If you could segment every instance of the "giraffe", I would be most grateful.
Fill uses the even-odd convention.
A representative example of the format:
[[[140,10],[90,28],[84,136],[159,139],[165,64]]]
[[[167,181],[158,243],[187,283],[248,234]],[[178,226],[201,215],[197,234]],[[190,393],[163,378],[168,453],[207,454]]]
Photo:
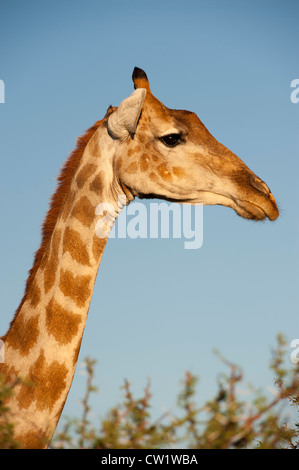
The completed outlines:
[[[183,204],[223,205],[234,209],[242,218],[258,220],[275,220],[279,214],[275,200],[268,186],[247,167],[243,161],[216,140],[196,115],[190,111],[169,109],[152,94],[146,73],[135,66],[132,77],[135,91],[117,107],[110,106],[104,118],[98,121],[79,138],[76,147],[65,163],[58,177],[58,185],[53,195],[42,228],[42,239],[27,280],[24,295],[7,332],[1,339],[5,347],[5,362],[0,365],[0,373],[5,375],[7,382],[20,376],[32,384],[18,383],[7,403],[17,439],[24,448],[47,448],[54,433],[72,383],[95,281],[108,236],[98,236],[95,232],[97,221],[96,209],[99,203],[109,203],[114,208],[115,214],[104,214],[114,220],[122,209],[119,195],[127,205],[136,198],[161,198]]]

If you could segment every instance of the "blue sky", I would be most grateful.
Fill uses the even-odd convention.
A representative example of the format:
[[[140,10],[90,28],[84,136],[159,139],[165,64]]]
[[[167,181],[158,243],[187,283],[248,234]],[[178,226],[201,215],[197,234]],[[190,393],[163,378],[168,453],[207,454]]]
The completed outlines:
[[[129,379],[136,394],[141,393],[150,377],[155,417],[175,405],[180,382],[187,369],[200,377],[199,404],[216,391],[215,376],[225,368],[212,352],[216,347],[226,358],[243,366],[247,381],[265,388],[274,384],[268,365],[277,332],[283,332],[289,341],[299,337],[298,310],[298,188],[299,105],[290,101],[290,82],[299,76],[297,45],[299,38],[295,1],[231,1],[227,0],[167,1],[36,1],[2,0],[0,6],[0,78],[5,82],[5,104],[0,104],[1,206],[1,300],[0,332],[4,333],[22,297],[25,281],[40,240],[40,229],[59,170],[81,134],[98,119],[102,118],[110,104],[117,105],[133,91],[131,76],[134,65],[147,71],[153,93],[168,107],[195,111],[214,136],[236,154],[269,185],[280,207],[281,217],[275,222],[256,223],[243,220],[231,210],[223,207],[205,207],[203,212],[204,226],[202,247],[198,250],[184,250],[181,239],[109,240],[100,268],[84,336],[79,363],[87,356],[98,359],[96,382],[101,392],[94,400],[95,416],[104,415],[107,409],[121,400],[120,388],[125,378]],[[79,414],[78,398],[82,397],[85,381],[78,371],[64,412],[72,416]]]

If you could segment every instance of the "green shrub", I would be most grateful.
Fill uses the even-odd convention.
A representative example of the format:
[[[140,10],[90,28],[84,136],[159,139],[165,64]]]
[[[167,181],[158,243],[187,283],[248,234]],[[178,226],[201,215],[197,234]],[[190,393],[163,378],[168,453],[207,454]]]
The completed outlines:
[[[270,366],[275,377],[274,385],[276,392],[273,398],[269,399],[264,393],[253,389],[251,403],[243,402],[238,395],[238,386],[243,382],[243,373],[239,367],[221,358],[229,373],[219,378],[216,396],[199,408],[194,401],[198,378],[188,372],[185,376],[178,398],[179,417],[166,412],[157,420],[152,420],[150,413],[150,406],[151,397],[149,385],[145,388],[144,396],[135,399],[131,391],[130,384],[126,381],[123,387],[124,395],[123,403],[111,409],[102,421],[99,429],[95,429],[88,419],[90,394],[97,389],[93,386],[95,360],[86,359],[87,381],[86,393],[83,402],[83,413],[81,419],[66,419],[63,430],[57,432],[51,444],[52,448],[134,449],[148,449],[176,447],[195,449],[236,449],[240,448],[259,449],[293,449],[299,447],[299,424],[288,423],[282,411],[287,411],[290,406],[298,411],[299,397],[299,365],[287,361],[287,344],[283,337],[279,335]]]

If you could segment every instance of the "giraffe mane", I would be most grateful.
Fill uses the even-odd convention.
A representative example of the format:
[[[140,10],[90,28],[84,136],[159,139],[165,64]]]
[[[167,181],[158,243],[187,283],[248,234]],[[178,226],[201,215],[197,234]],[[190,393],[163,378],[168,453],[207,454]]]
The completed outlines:
[[[59,215],[63,206],[71,184],[73,176],[77,168],[87,144],[104,120],[105,118],[98,121],[92,126],[81,136],[77,139],[77,143],[75,149],[70,154],[63,166],[57,178],[58,183],[56,189],[51,197],[48,211],[42,225],[41,238],[41,244],[39,248],[35,253],[33,265],[29,272],[25,287],[24,295],[12,321],[11,324],[12,325],[20,310],[32,285],[33,280],[42,260],[56,224]]]

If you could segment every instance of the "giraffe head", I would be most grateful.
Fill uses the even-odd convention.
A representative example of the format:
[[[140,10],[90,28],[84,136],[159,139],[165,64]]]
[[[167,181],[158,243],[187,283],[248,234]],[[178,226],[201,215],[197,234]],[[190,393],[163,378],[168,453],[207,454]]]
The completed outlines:
[[[215,139],[196,115],[190,111],[168,109],[152,94],[147,76],[143,70],[134,68],[133,79],[135,90],[131,96],[123,101],[118,108],[111,108],[108,114],[107,126],[108,132],[116,147],[115,158],[116,177],[127,192],[140,198],[160,198],[181,203],[212,205],[218,204],[232,208],[241,216],[247,219],[263,220],[267,217],[271,220],[275,220],[279,214],[275,200],[268,186],[246,166],[242,160]]]

